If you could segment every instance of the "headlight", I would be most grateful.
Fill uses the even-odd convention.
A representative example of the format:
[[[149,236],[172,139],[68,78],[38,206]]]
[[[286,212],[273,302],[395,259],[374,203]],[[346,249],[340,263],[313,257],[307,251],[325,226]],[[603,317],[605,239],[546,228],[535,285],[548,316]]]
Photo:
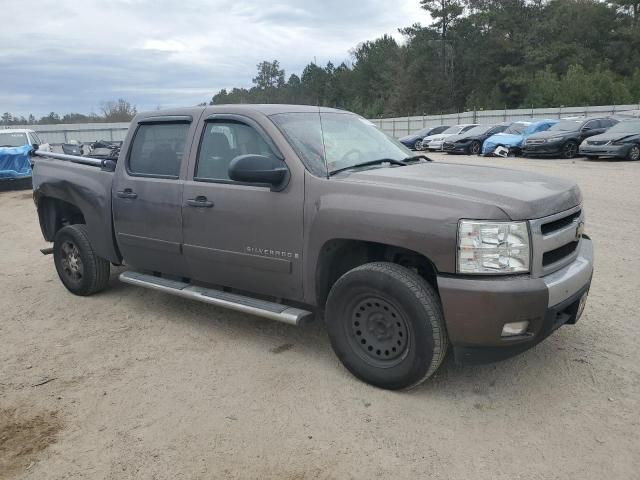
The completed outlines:
[[[503,222],[460,220],[458,227],[458,240],[457,267],[458,273],[467,274],[498,274],[525,273],[529,271],[530,255],[529,234],[527,222]]]

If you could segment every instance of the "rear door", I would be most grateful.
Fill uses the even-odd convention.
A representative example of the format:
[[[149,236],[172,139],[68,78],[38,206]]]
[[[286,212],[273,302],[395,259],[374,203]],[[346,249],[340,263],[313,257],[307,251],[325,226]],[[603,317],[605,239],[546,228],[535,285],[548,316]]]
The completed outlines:
[[[182,197],[186,167],[195,122],[191,116],[167,116],[163,117],[152,117],[139,121],[123,165],[118,166],[112,193],[115,231],[118,245],[126,263],[136,268],[178,275],[186,275],[186,264],[181,250],[182,236]]]
[[[273,125],[262,125],[255,120],[244,116],[216,114],[202,121],[198,131],[199,148],[194,147],[183,195],[183,213],[184,251],[191,278],[208,283],[290,299],[302,297],[302,267],[304,180],[302,172],[291,163],[287,163],[291,176],[286,189],[274,192],[267,186],[234,182],[228,178],[228,165],[235,156],[250,154],[274,155],[285,160],[276,142],[284,142]]]

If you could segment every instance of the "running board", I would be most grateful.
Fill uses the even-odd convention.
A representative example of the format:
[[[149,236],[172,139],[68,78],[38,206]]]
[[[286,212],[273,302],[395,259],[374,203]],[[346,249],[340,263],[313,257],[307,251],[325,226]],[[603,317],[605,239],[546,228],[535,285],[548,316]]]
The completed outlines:
[[[173,280],[133,271],[128,271],[120,274],[119,278],[122,282],[152,289],[230,309],[298,326],[306,318],[312,315],[312,312],[277,303],[219,290],[195,286],[188,283]]]

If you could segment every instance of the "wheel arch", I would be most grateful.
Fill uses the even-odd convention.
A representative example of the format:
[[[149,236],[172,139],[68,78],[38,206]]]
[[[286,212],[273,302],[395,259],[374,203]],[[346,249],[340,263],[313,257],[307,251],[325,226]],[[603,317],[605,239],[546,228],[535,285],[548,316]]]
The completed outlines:
[[[385,243],[345,238],[326,240],[320,249],[316,263],[314,279],[315,283],[315,300],[317,306],[323,307],[333,284],[346,272],[362,265],[373,262],[384,261],[404,266],[415,271],[423,278],[437,291],[437,270],[435,264],[425,255],[409,249]]]

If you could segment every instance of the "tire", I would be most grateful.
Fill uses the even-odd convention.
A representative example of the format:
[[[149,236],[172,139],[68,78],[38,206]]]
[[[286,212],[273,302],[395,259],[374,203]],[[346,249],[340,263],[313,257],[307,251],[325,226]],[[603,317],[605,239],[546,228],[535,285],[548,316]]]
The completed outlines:
[[[562,147],[562,151],[561,151],[563,159],[571,159],[575,158],[578,152],[578,144],[574,141],[570,140],[565,143]]]
[[[434,289],[415,272],[399,265],[385,262],[377,262],[363,265],[347,272],[332,287],[327,300],[325,315],[328,333],[335,353],[343,364],[354,376],[367,383],[381,388],[393,390],[410,388],[423,382],[437,370],[445,356],[448,343],[440,301]]]
[[[413,150],[416,151],[420,151],[422,142],[420,141],[422,140],[416,140],[415,144],[414,142]]]
[[[75,295],[86,296],[93,294],[105,289],[109,282],[110,270],[110,262],[96,255],[90,243],[86,225],[76,224],[63,227],[55,234],[53,250],[54,262],[59,278],[68,290]]]
[[[481,142],[480,142],[476,140],[472,142],[468,149],[467,154],[470,155],[479,155],[481,151],[481,146],[482,148]]]
[[[640,160],[640,145],[633,145],[629,151],[627,156],[628,160],[635,161],[636,161]]]

